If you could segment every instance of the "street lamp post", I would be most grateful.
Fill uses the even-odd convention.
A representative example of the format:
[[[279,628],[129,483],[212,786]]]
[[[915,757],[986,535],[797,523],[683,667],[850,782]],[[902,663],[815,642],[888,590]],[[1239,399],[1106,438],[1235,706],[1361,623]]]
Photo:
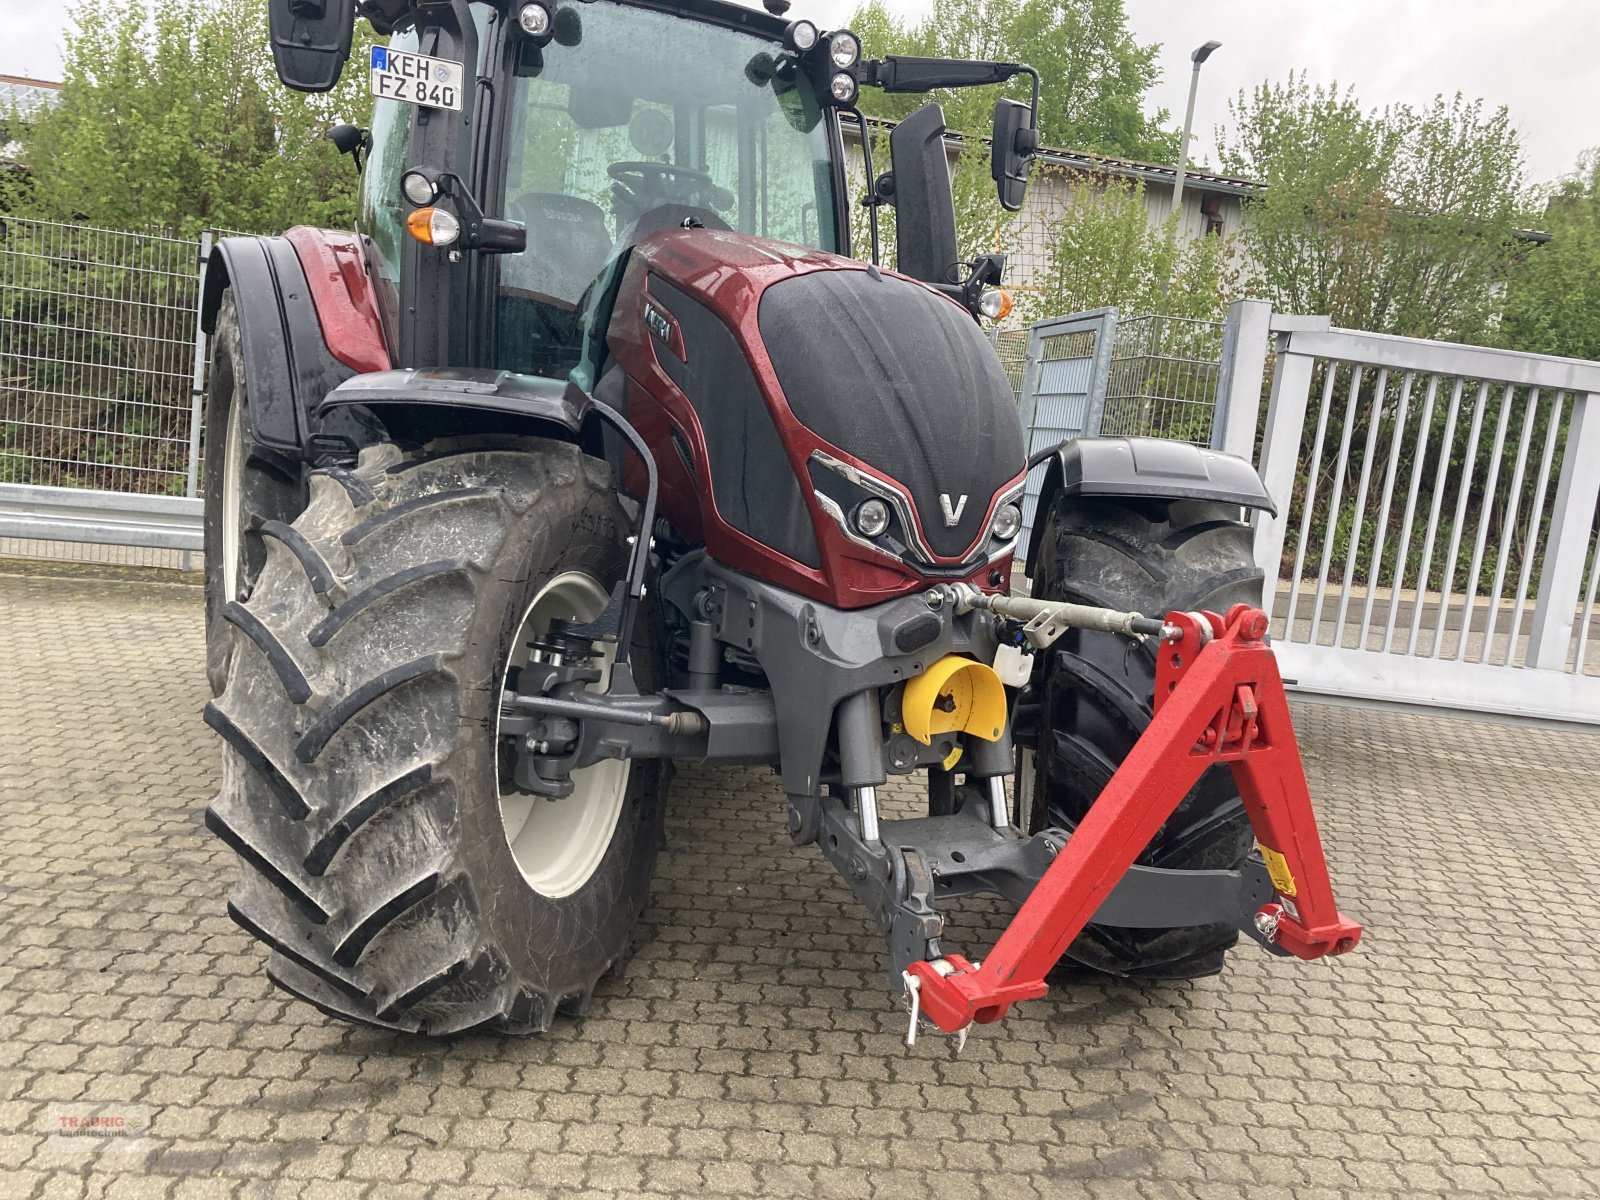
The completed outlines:
[[[1182,225],[1182,201],[1192,124],[1201,67],[1208,57],[1222,44],[1218,41],[1210,40],[1194,50],[1191,55],[1193,68],[1177,166],[1172,210]]]

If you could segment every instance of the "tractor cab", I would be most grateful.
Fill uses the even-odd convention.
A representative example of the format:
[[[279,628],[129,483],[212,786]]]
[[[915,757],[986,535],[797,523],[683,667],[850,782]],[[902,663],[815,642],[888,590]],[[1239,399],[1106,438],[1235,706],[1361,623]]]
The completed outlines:
[[[511,26],[495,9],[474,5],[483,18],[480,56],[501,58],[504,74],[494,93],[500,109],[473,188],[484,209],[525,229],[525,247],[479,263],[494,320],[493,366],[517,372],[564,377],[580,360],[583,300],[609,266],[649,233],[681,225],[736,232],[845,253],[836,123],[825,119],[811,76],[800,70],[779,78],[781,51],[768,37],[655,9],[603,2],[560,8],[553,16],[547,45],[515,28],[497,56],[491,50],[498,26]],[[363,181],[363,216],[392,277],[404,257],[408,206],[401,188],[407,135],[419,113],[403,100],[379,99],[372,132],[379,149]],[[417,52],[423,36],[416,25],[393,36],[388,52]]]
[[[389,42],[373,51],[369,66],[376,103],[371,132],[349,134],[353,146],[370,147],[362,184],[361,221],[399,361],[414,366],[490,367],[563,379],[581,360],[587,298],[636,243],[662,229],[683,227],[732,232],[843,255],[851,253],[849,190],[841,120],[864,126],[855,102],[864,85],[902,92],[995,83],[1032,71],[1022,65],[908,58],[863,61],[860,41],[848,30],[825,33],[807,20],[785,20],[782,0],[760,11],[722,0],[454,0],[448,4],[379,0],[360,9]],[[932,107],[895,146],[894,172],[873,178],[868,146],[869,208],[894,203],[917,244],[902,251],[902,271],[959,293],[971,273],[959,265],[941,115]],[[347,55],[354,0],[275,0],[270,8],[277,65],[285,84],[306,90],[331,88],[340,54]],[[1015,208],[1034,146],[1034,104],[999,101],[995,174],[1003,203]],[[970,297],[998,279],[998,267],[987,264]],[[436,183],[408,184],[408,171]]]

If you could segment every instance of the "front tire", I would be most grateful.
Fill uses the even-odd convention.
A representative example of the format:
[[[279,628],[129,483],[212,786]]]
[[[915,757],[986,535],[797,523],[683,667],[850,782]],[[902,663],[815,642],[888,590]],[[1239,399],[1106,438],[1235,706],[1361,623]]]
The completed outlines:
[[[1261,604],[1263,573],[1254,563],[1250,527],[1238,519],[1239,507],[1205,502],[1072,497],[1058,493],[1048,511],[1034,580],[1036,596],[1162,616],[1173,610],[1227,612],[1235,603]],[[1138,646],[1116,634],[1071,630],[1044,656],[1039,746],[1033,755],[1032,823],[1035,830],[1051,825],[1070,830],[1081,820],[1153,717],[1155,646]],[[1070,960],[1118,976],[1164,979],[1194,978],[1219,972],[1238,930],[1223,924],[1167,929],[1132,929],[1090,924],[1067,950]],[[1136,860],[1145,865],[1176,869],[1233,869],[1241,866],[1253,843],[1251,828],[1227,767],[1209,769]]]
[[[267,973],[281,987],[340,1017],[435,1035],[482,1027],[520,1033],[546,1029],[557,1011],[582,1012],[598,980],[625,957],[660,847],[667,768],[656,762],[605,763],[574,774],[576,807],[565,810],[578,834],[572,853],[540,853],[540,844],[561,836],[560,802],[534,798],[509,807],[497,726],[507,670],[524,658],[529,618],[591,619],[626,566],[629,524],[604,465],[563,443],[503,440],[493,444],[438,443],[409,456],[388,445],[364,452],[356,471],[313,473],[310,505],[290,530],[269,536],[267,561],[249,601],[225,609],[236,643],[225,691],[205,716],[228,744],[222,789],[206,822],[243,860],[229,914],[272,950]],[[654,614],[646,611],[633,659],[640,686],[651,687],[659,667]],[[593,789],[579,777],[602,773]]]
[[[268,521],[291,522],[304,505],[299,480],[263,451],[250,435],[248,393],[241,352],[237,309],[231,288],[224,292],[215,325],[205,411],[202,491],[204,506],[203,544],[207,674],[213,696],[221,694],[233,641],[221,616],[226,604],[247,597],[267,557],[261,529]]]

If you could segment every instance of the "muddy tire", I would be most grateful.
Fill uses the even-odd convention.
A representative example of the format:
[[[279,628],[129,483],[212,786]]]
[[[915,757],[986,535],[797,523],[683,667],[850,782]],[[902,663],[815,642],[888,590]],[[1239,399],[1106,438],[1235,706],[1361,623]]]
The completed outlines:
[[[247,382],[242,368],[239,325],[232,289],[224,291],[215,326],[205,411],[202,488],[205,515],[203,535],[207,673],[213,696],[222,691],[233,641],[222,615],[225,605],[248,595],[265,562],[268,550],[260,530],[268,521],[291,522],[304,505],[299,476],[283,462],[258,446],[249,435]]]
[[[1254,563],[1250,530],[1234,506],[1205,503],[1080,498],[1057,495],[1048,513],[1033,583],[1038,596],[1159,615],[1175,610],[1225,612],[1236,603],[1261,603],[1263,573]],[[1136,646],[1118,635],[1074,631],[1063,637],[1044,661],[1039,747],[1036,752],[1031,823],[1035,829],[1050,825],[1071,829],[1080,821],[1151,719],[1155,669],[1153,646]],[[1149,931],[1090,924],[1069,949],[1067,958],[1094,969],[1119,976],[1171,979],[1218,973],[1238,933],[1230,924]],[[1139,863],[1165,868],[1228,869],[1239,867],[1252,847],[1252,832],[1227,768],[1213,768],[1199,782],[1141,854]]]
[[[604,822],[532,796],[515,831],[502,810],[504,771],[496,735],[499,697],[529,618],[553,595],[576,609],[550,614],[588,620],[624,570],[630,526],[604,465],[559,442],[437,443],[414,455],[384,445],[364,452],[357,469],[312,473],[309,507],[291,527],[268,527],[266,563],[249,598],[224,609],[235,642],[225,690],[204,716],[226,743],[223,784],[205,823],[241,857],[240,879],[228,903],[233,919],[271,949],[267,973],[276,984],[333,1015],[399,1029],[442,1035],[480,1027],[520,1033],[545,1030],[558,1012],[583,1012],[599,979],[625,957],[660,847],[667,767],[653,762],[599,764],[588,771],[615,768]],[[592,854],[555,858],[554,874],[537,865],[552,836],[525,854],[526,833],[558,811],[577,814]],[[644,613],[633,665],[641,687],[653,686],[660,667],[655,614]]]

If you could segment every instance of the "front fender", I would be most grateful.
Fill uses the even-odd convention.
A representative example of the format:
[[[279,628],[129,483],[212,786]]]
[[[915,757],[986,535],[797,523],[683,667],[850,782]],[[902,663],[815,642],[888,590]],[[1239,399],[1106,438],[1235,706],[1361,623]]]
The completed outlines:
[[[1184,443],[1154,438],[1081,438],[1060,443],[1049,455],[1047,469],[1037,504],[1027,555],[1027,572],[1031,577],[1043,540],[1042,530],[1056,493],[1131,498],[1208,500],[1276,513],[1276,507],[1252,465],[1242,458]]]
[[[567,381],[486,369],[433,368],[383,371],[357,375],[340,384],[317,406],[318,416],[326,416],[351,405],[370,412],[393,431],[406,426],[405,410],[432,410],[440,428],[459,433],[489,427],[483,418],[513,421],[511,428],[529,428],[545,436],[577,443],[590,453],[597,453],[599,433],[588,394]]]
[[[355,233],[297,226],[285,231],[284,238],[294,247],[306,279],[325,344],[333,356],[357,373],[388,370],[395,359],[393,341],[387,337],[380,304],[361,238]]]
[[[248,421],[252,438],[265,446],[299,456],[312,430],[312,411],[335,387],[359,371],[386,369],[390,362],[363,260],[353,236],[299,227],[283,237],[244,237],[220,239],[209,259],[201,310],[201,329],[212,335],[224,290],[232,289],[239,321],[241,364],[249,398]]]

